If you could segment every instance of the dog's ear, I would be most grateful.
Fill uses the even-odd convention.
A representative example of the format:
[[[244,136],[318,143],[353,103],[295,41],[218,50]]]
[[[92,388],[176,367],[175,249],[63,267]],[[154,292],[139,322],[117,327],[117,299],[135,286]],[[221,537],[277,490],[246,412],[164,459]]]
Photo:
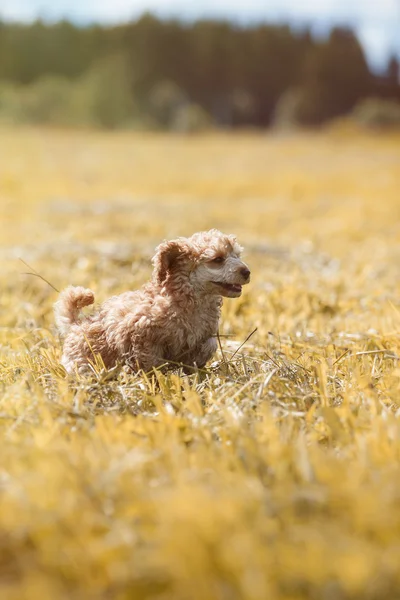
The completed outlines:
[[[156,282],[160,284],[165,282],[169,274],[173,269],[179,257],[186,254],[185,249],[180,241],[165,241],[156,248],[156,253],[152,260],[154,267],[154,277]]]

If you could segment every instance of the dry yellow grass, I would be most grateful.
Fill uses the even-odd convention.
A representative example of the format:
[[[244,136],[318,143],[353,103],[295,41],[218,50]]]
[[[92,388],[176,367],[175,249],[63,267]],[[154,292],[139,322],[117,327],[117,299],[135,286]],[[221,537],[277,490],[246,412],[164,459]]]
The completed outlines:
[[[52,599],[271,600],[393,599],[400,597],[400,137],[349,135],[337,132],[285,138],[255,134],[183,137],[2,129],[0,137],[0,434],[0,596],[12,600]],[[239,235],[254,277],[240,300],[226,300],[221,330],[224,353],[203,375],[186,377],[179,374],[111,378],[100,372],[96,380],[68,385],[59,366],[60,345],[53,328],[52,306],[58,294],[41,279],[26,274],[20,257],[58,288],[71,283],[92,287],[100,301],[115,292],[138,286],[148,278],[153,247],[162,239],[214,226]],[[255,327],[257,331],[233,357],[239,345]]]

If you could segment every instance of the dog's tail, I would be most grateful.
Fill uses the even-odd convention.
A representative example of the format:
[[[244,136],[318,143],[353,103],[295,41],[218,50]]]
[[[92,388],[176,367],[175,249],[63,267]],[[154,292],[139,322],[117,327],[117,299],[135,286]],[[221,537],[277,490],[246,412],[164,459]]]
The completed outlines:
[[[94,303],[94,295],[92,291],[79,286],[78,287],[70,286],[61,292],[59,299],[54,306],[56,325],[61,335],[65,336],[72,325],[78,322],[80,310],[84,307]]]

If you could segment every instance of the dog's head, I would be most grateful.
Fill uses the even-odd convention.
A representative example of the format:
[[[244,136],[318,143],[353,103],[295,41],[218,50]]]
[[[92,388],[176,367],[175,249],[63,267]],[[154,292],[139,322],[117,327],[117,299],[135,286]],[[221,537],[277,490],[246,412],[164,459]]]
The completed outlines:
[[[189,238],[181,238],[163,243],[156,249],[156,253],[153,259],[154,271],[154,279],[157,284],[178,293],[182,290],[190,289],[193,293],[218,295],[229,297],[240,297],[243,285],[250,282],[250,271],[247,266],[240,258],[242,249],[237,242],[235,236],[223,234],[215,229],[209,231],[197,233]]]

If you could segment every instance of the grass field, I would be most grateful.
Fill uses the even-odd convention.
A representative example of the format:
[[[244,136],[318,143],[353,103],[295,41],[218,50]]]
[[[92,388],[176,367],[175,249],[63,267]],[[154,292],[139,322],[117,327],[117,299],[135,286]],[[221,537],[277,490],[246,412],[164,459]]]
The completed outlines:
[[[400,599],[400,136],[364,135],[339,131],[293,136],[250,134],[191,137],[5,129],[0,131],[0,506],[0,597],[9,600],[63,599],[172,600],[291,600]],[[68,383],[59,364],[60,343],[54,328],[52,306],[58,295],[33,269],[58,289],[72,283],[92,287],[99,302],[119,291],[136,288],[149,278],[152,250],[163,239],[212,227],[237,234],[252,272],[252,281],[239,300],[226,300],[220,332],[223,350],[203,375],[184,376],[179,373],[110,377],[100,372],[96,379]]]

